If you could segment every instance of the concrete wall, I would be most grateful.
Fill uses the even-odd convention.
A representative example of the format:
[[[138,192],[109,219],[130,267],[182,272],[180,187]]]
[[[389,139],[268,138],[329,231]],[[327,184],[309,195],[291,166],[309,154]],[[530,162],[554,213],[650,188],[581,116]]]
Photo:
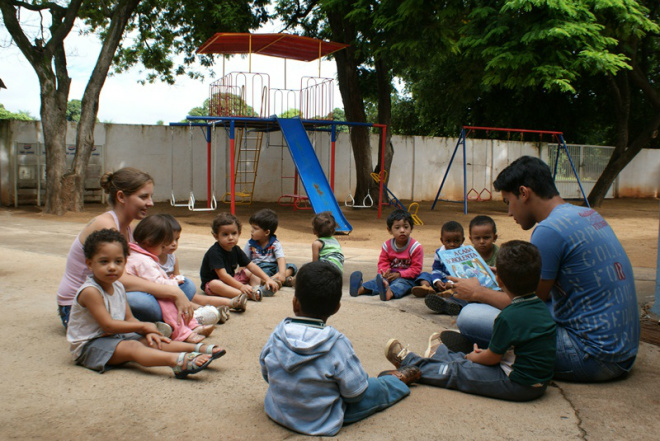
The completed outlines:
[[[206,128],[138,125],[96,124],[95,139],[105,170],[111,170],[130,165],[150,173],[156,182],[155,201],[168,201],[173,193],[178,202],[187,202],[191,187],[198,201],[206,201],[207,152]],[[400,200],[433,201],[457,144],[457,138],[402,137],[396,135],[392,140],[395,152],[389,182],[390,189]],[[492,190],[492,182],[499,172],[515,159],[523,155],[539,156],[547,161],[547,145],[541,143],[468,139],[465,146],[467,189],[473,189],[472,198],[480,192],[485,199]],[[254,200],[275,202],[281,195],[293,192],[293,163],[279,131],[264,135]],[[15,157],[14,153],[17,143],[43,143],[40,122],[0,121],[0,202],[4,205],[14,204],[13,174]],[[660,150],[643,150],[619,176],[615,197],[658,197],[660,186]],[[340,133],[336,144],[335,165],[335,196],[342,203],[353,193],[355,185],[355,167],[348,133]],[[228,190],[230,172],[227,133],[223,127],[209,130],[214,154],[212,161],[216,172],[214,186],[216,198],[219,202]],[[441,199],[462,200],[463,174],[463,153],[460,147],[456,154],[441,195]],[[310,135],[321,164],[328,176],[330,169],[330,134],[318,132]],[[376,165],[379,145],[377,135],[371,135],[372,161]],[[75,124],[71,123],[68,130],[67,144],[75,143]],[[500,199],[499,193],[491,193],[494,199]],[[23,202],[23,195],[19,195],[19,201]]]

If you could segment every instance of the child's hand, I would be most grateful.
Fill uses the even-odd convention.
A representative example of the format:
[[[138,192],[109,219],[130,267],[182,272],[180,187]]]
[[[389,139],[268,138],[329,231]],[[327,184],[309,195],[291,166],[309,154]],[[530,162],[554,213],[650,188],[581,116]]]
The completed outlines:
[[[162,349],[162,343],[170,343],[172,339],[165,337],[159,333],[149,333],[145,335],[148,346],[153,348]]]
[[[470,353],[465,355],[465,358],[469,360],[474,362],[477,355],[478,354],[482,352],[483,350],[479,348],[477,344],[475,343],[473,347],[473,352]]]
[[[388,271],[383,277],[389,282],[391,282],[401,277],[400,273],[398,272],[392,272]]]
[[[146,336],[149,334],[153,334],[162,335],[154,323],[150,322],[140,322],[141,326],[141,329],[136,333]]]
[[[244,294],[249,295],[253,292],[253,287],[247,284],[241,285],[240,292]]]
[[[279,285],[275,280],[271,279],[267,279],[264,284],[265,284],[266,288],[274,292],[275,292],[279,289]]]
[[[447,284],[442,282],[442,281],[439,280],[434,283],[434,287],[436,290],[437,291],[441,292],[446,290],[447,288],[448,290]]]

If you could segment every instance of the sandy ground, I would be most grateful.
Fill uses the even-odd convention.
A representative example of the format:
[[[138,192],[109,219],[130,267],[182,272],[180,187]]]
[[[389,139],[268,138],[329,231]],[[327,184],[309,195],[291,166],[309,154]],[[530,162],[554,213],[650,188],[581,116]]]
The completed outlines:
[[[63,329],[56,314],[55,295],[71,242],[90,217],[105,210],[101,205],[89,205],[84,213],[59,217],[44,215],[34,208],[12,209],[0,208],[0,272],[4,338],[0,343],[2,375],[0,379],[0,439],[38,439],[59,440],[82,439],[152,439],[267,440],[304,438],[270,421],[263,411],[263,399],[267,386],[260,376],[258,354],[275,325],[291,312],[292,289],[286,288],[259,304],[251,303],[246,314],[236,314],[207,340],[225,347],[228,353],[206,371],[181,382],[174,379],[169,368],[145,369],[133,364],[100,375],[72,364]],[[556,382],[540,400],[527,404],[508,403],[425,386],[413,386],[412,395],[394,407],[342,430],[336,439],[366,440],[411,439],[657,439],[660,428],[657,412],[660,393],[660,349],[642,342],[637,364],[628,379],[604,384],[586,385]],[[386,303],[370,297],[350,298],[346,292],[341,310],[329,322],[350,338],[367,372],[372,375],[390,367],[383,354],[384,343],[392,336],[410,344],[412,350],[423,353],[429,333],[453,326],[452,317],[433,315],[420,300],[412,297]],[[600,211],[616,231],[634,264],[640,305],[653,299],[658,238],[658,200],[651,200],[607,201]],[[466,216],[460,204],[442,204],[433,212],[424,204],[419,213],[426,225],[416,227],[413,234],[427,249],[426,263],[430,266],[433,250],[438,246],[440,225],[454,219],[466,226],[475,214],[488,214],[498,222],[499,241],[530,238],[507,215],[502,202],[472,203]],[[346,254],[345,281],[352,270],[360,269],[369,275],[375,271],[379,246],[387,236],[384,219],[378,220],[374,210],[361,211],[349,209],[344,212],[355,231],[339,238]],[[151,213],[172,212],[183,222],[184,229],[178,254],[184,273],[198,283],[198,268],[205,250],[211,245],[210,224],[213,213],[194,213],[159,203]],[[279,236],[290,260],[300,265],[311,258],[311,212],[279,208]],[[238,207],[238,216],[246,222],[250,213],[267,204]],[[247,229],[241,240],[247,240]]]

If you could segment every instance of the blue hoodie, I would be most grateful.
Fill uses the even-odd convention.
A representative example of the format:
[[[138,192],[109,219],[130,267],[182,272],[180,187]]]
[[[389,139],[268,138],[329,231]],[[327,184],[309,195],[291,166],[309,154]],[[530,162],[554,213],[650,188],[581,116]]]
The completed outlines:
[[[269,417],[278,423],[295,431],[309,435],[335,435],[343,425],[345,407],[344,400],[357,397],[366,391],[368,384],[368,377],[355,353],[350,341],[333,327],[327,326],[321,320],[302,318],[286,318],[276,327],[262,351],[260,361],[263,377],[270,384],[265,399],[265,410]]]

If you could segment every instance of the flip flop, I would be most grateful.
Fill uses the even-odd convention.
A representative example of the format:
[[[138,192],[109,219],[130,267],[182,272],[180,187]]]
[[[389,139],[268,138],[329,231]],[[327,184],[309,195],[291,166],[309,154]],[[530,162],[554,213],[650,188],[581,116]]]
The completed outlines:
[[[350,278],[349,291],[350,296],[355,297],[359,296],[358,292],[363,283],[363,275],[361,271],[356,271],[351,274]]]
[[[376,279],[376,283],[378,291],[379,296],[381,301],[387,301],[387,290],[385,287],[384,280],[381,274],[377,274]]]

